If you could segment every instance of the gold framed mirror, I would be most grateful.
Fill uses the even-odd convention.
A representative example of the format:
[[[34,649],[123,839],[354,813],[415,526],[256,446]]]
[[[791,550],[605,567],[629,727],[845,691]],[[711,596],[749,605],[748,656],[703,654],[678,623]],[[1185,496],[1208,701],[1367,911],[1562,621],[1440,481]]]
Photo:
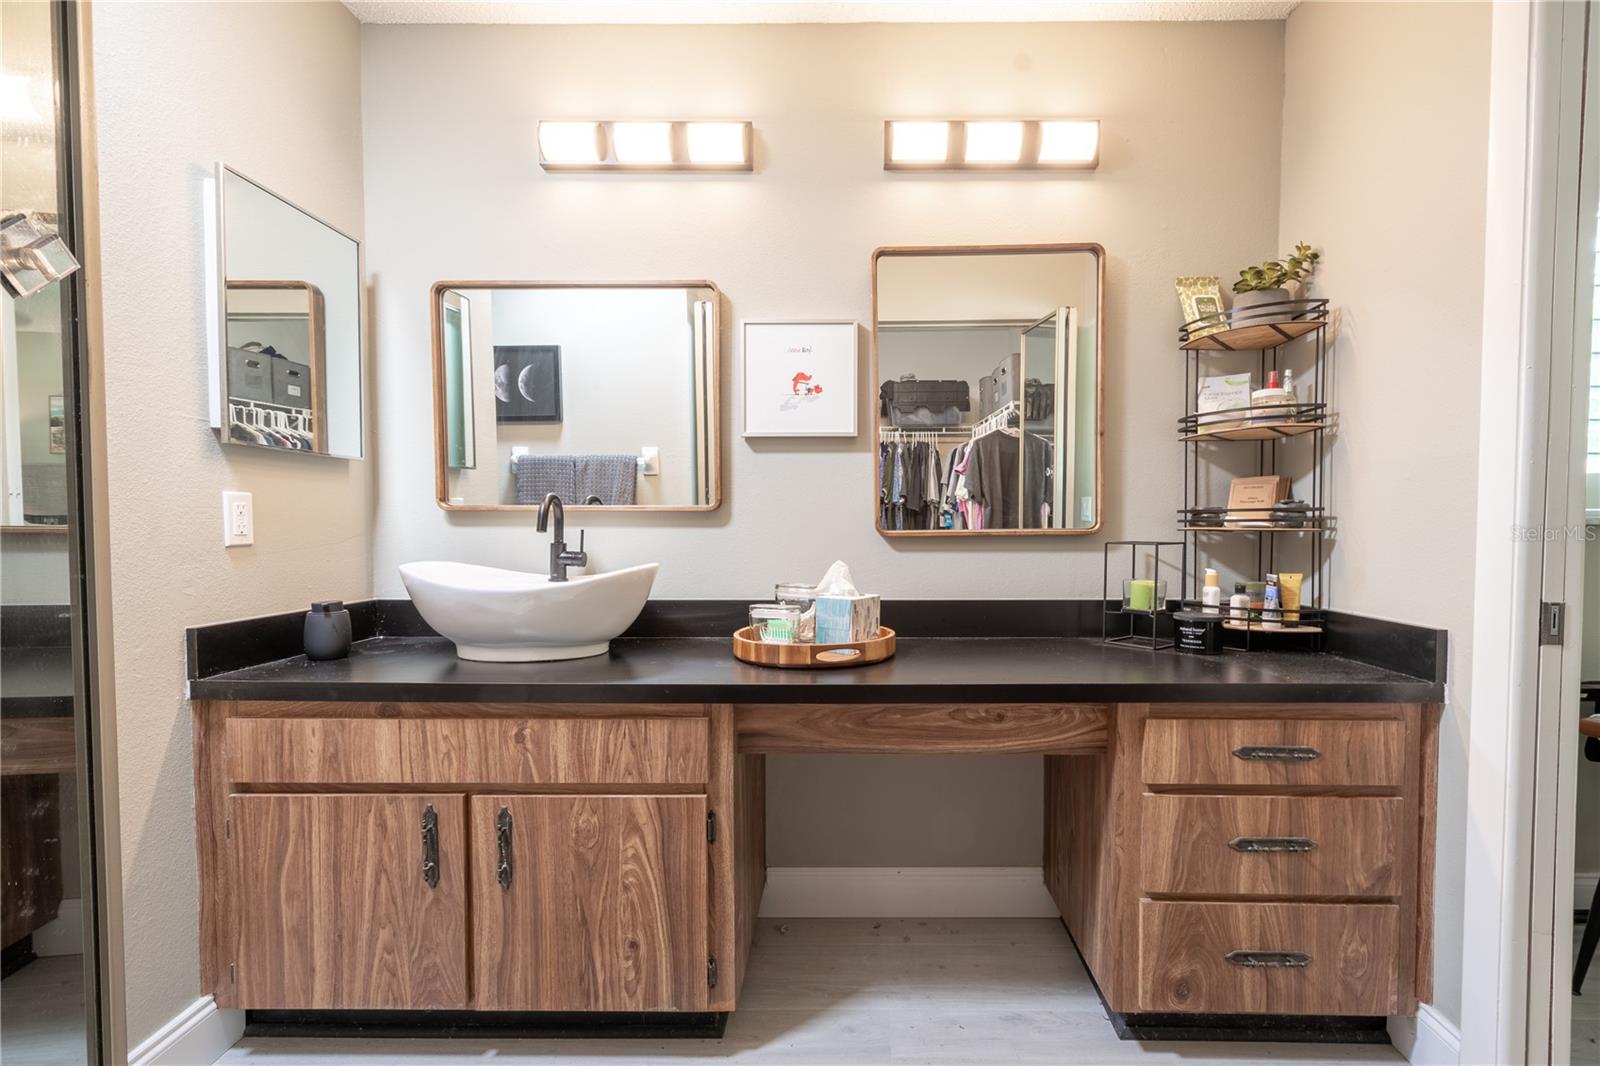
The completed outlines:
[[[1085,535],[1099,532],[1103,522],[1103,359],[1104,249],[1094,242],[1033,245],[882,247],[872,254],[873,327],[871,360],[877,444],[873,466],[874,524],[884,537],[939,537],[993,535]]]
[[[721,504],[721,292],[711,281],[536,282],[530,281],[438,281],[429,292],[433,352],[436,500],[445,511],[533,510],[552,491],[572,510],[711,512]]]

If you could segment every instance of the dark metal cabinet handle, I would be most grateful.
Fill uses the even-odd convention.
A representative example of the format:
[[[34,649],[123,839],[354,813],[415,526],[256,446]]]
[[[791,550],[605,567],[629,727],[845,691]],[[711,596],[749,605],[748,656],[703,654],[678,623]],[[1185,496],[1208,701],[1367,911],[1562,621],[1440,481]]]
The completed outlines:
[[[1239,853],[1309,852],[1317,846],[1314,840],[1303,837],[1245,837],[1241,836],[1230,841],[1228,846]]]
[[[1236,950],[1226,953],[1222,958],[1234,965],[1246,968],[1307,968],[1312,961],[1309,955],[1301,952]]]
[[[422,871],[423,879],[430,889],[436,889],[439,881],[438,822],[436,809],[430,803],[423,811],[421,819]]]
[[[509,890],[512,879],[512,817],[508,807],[501,807],[496,818],[498,853],[497,879],[503,890]]]
[[[1319,758],[1321,753],[1313,747],[1292,745],[1249,745],[1235,748],[1232,753],[1235,757],[1245,761],[1271,761],[1308,762]]]

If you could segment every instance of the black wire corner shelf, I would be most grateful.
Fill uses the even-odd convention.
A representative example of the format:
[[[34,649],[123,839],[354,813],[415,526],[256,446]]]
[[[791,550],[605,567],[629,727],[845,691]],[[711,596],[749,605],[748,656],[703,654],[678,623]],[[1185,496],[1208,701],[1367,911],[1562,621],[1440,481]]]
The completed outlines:
[[[1285,439],[1329,428],[1329,414],[1326,404],[1321,402],[1297,403],[1238,407],[1186,414],[1177,420],[1179,439],[1183,441],[1268,441]]]
[[[1290,299],[1256,304],[1245,308],[1233,308],[1184,323],[1179,330],[1179,347],[1186,352],[1207,351],[1217,352],[1262,351],[1277,347],[1287,342],[1323,329],[1329,323],[1329,308],[1327,299]]]
[[[1258,646],[1320,649],[1330,621],[1323,604],[1323,577],[1335,521],[1324,500],[1329,461],[1327,435],[1335,416],[1327,403],[1329,302],[1322,298],[1274,301],[1185,322],[1178,335],[1185,362],[1183,412],[1176,426],[1184,457],[1184,498],[1176,517],[1182,545],[1181,602],[1183,609],[1206,612],[1200,600],[1202,573],[1208,567],[1222,571],[1249,572],[1240,555],[1253,547],[1255,580],[1280,572],[1302,572],[1302,605],[1293,624],[1272,624],[1256,615],[1234,620],[1223,606],[1223,628],[1248,648]],[[1199,412],[1199,387],[1215,352],[1254,353],[1257,388],[1292,363],[1303,400]],[[1248,456],[1253,448],[1255,476],[1291,476],[1294,491],[1303,498],[1250,507],[1212,504],[1219,480],[1211,463],[1223,449]],[[1226,468],[1237,472],[1243,464],[1233,462]]]

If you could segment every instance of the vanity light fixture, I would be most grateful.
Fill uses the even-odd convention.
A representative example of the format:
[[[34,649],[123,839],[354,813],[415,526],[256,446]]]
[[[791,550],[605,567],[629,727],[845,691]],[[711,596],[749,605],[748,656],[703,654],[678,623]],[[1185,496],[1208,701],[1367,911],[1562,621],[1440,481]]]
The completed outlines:
[[[1099,121],[1094,119],[988,119],[984,120],[885,121],[885,170],[1093,170],[1099,163]]]
[[[540,122],[538,126],[538,140],[542,165],[594,165],[599,163],[603,155],[600,127],[598,123],[590,121]]]
[[[667,121],[605,120],[601,121],[540,121],[537,135],[541,167],[548,171],[752,171],[752,124],[748,121]]]

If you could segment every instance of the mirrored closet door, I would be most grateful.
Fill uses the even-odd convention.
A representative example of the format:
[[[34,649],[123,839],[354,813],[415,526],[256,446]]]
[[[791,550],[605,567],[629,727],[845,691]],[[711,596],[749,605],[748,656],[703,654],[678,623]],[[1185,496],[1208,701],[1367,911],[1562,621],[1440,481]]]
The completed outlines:
[[[0,23],[0,68],[5,91],[0,100],[0,1025],[0,1058],[9,1063],[98,1064],[104,1052],[99,944],[97,795],[88,739],[93,730],[87,667],[94,654],[85,606],[90,597],[82,427],[84,304],[80,230],[81,176],[77,161],[76,4],[7,0]]]

